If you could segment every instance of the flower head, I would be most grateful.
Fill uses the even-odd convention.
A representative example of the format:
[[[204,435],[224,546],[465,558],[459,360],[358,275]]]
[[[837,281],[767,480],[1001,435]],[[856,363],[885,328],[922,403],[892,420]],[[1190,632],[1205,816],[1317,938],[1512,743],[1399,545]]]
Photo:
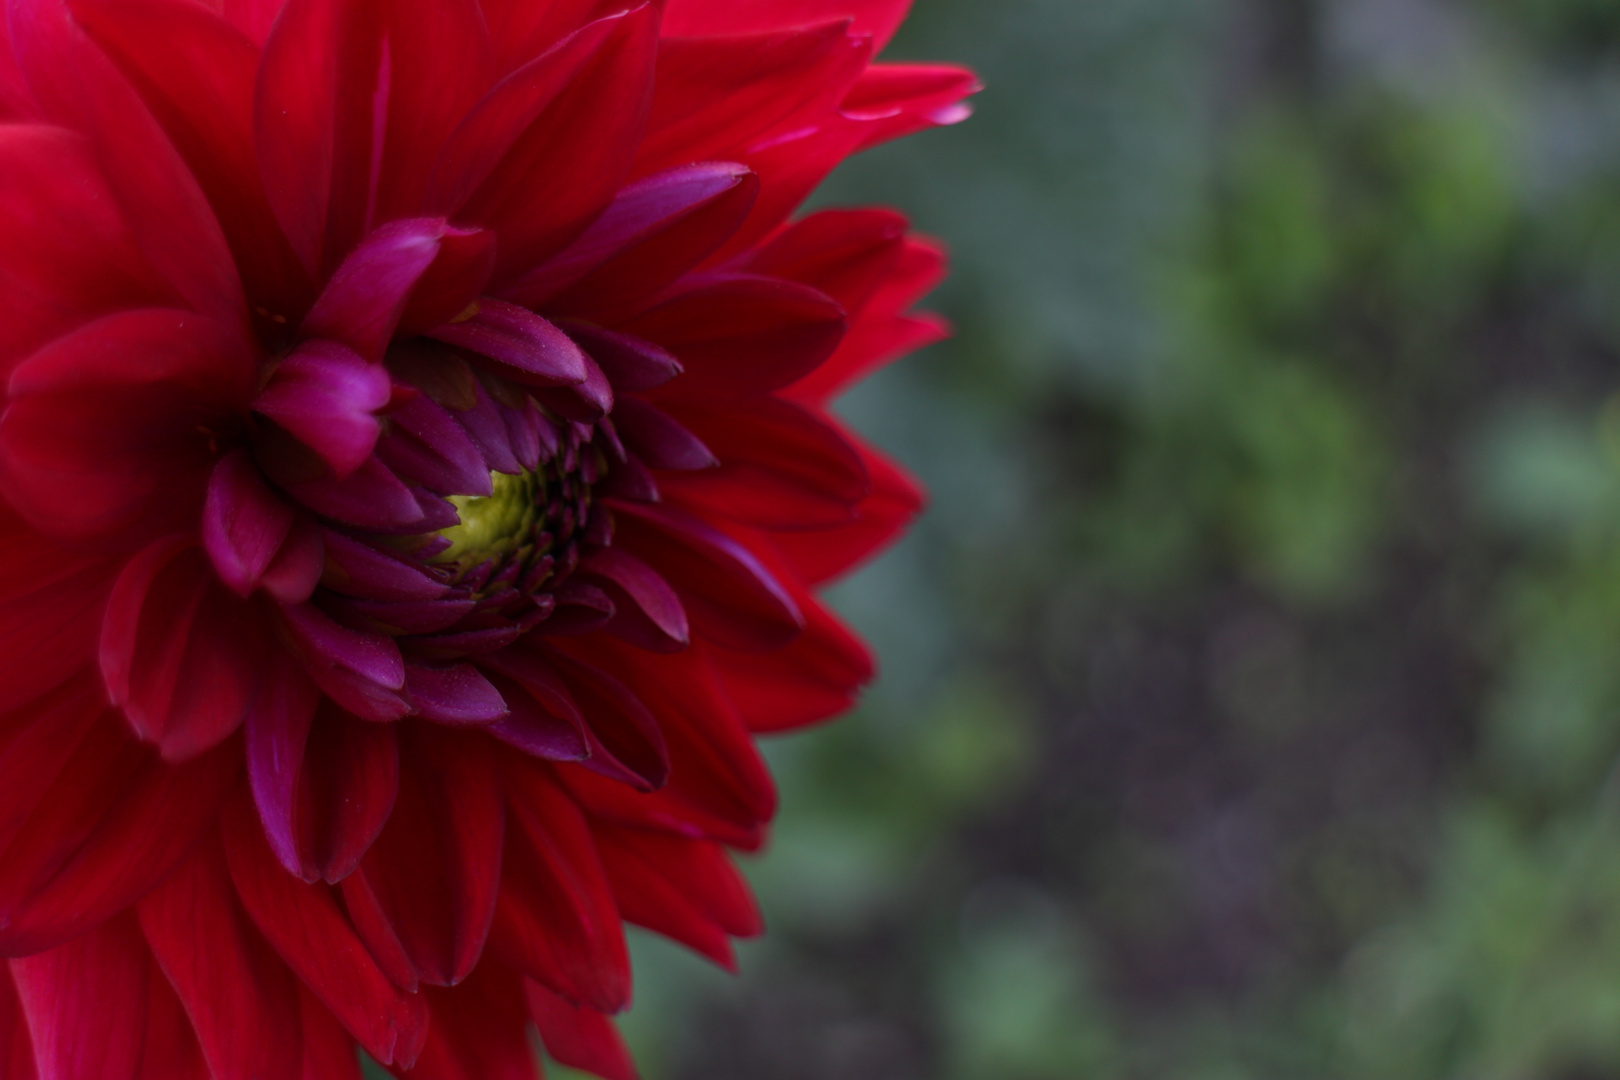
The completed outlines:
[[[938,321],[905,313],[941,272],[940,252],[887,210],[789,215],[835,163],[867,145],[959,118],[974,80],[960,69],[871,63],[907,5],[894,0],[10,0],[0,27],[0,551],[0,956],[0,1078],[357,1077],[355,1046],[410,1077],[530,1076],[529,1025],[557,1058],[611,1078],[633,1072],[609,1020],[630,995],[622,922],[639,923],[729,964],[731,938],[758,932],[758,914],[726,851],[759,847],[775,796],[751,738],[839,713],[871,674],[869,656],[812,592],[886,543],[919,506],[913,484],[824,412],[827,398],[877,365],[940,335]]]

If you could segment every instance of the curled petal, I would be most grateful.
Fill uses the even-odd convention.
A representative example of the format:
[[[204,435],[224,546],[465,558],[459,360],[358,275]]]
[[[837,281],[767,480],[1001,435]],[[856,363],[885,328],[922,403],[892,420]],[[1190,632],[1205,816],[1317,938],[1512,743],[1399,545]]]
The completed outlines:
[[[472,318],[438,327],[429,336],[501,364],[520,380],[534,386],[562,386],[583,383],[587,376],[586,357],[570,338],[550,322],[517,305],[497,300],[482,300]]]
[[[239,798],[225,812],[223,825],[230,874],[244,908],[274,949],[310,990],[330,1009],[366,1051],[384,1063],[413,1064],[426,1036],[427,1014],[422,1001],[396,989],[374,962],[327,890],[312,889],[285,872],[268,849],[250,804]]]
[[[128,563],[112,590],[102,628],[100,652],[102,676],[113,703],[120,707],[139,736],[157,744],[169,760],[185,760],[219,743],[241,724],[258,677],[251,660],[259,651],[256,619],[240,600],[222,589],[202,554],[186,536],[156,541]]]
[[[338,478],[346,477],[365,463],[375,445],[381,429],[376,413],[390,401],[391,385],[386,369],[368,362],[350,348],[331,341],[310,341],[300,346],[276,367],[268,385],[253,403],[253,410],[270,418],[320,455]]]
[[[306,338],[323,338],[338,342],[367,360],[379,360],[395,331],[418,283],[439,255],[446,226],[443,219],[429,218],[392,221],[368,235],[337,269],[301,325],[301,334]]]

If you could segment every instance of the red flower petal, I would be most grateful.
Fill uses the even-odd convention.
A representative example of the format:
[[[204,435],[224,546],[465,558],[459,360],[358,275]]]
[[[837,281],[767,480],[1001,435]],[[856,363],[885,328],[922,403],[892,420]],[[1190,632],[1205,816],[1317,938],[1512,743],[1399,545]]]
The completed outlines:
[[[728,273],[694,283],[683,292],[631,320],[622,329],[663,346],[678,358],[687,372],[661,391],[675,397],[708,399],[736,397],[766,393],[797,381],[829,357],[840,342],[846,326],[844,311],[834,300],[811,288],[772,278]]]
[[[234,732],[244,718],[258,675],[252,660],[262,650],[253,611],[221,587],[204,554],[187,537],[158,540],[128,562],[113,589],[103,624],[100,649],[101,669],[108,693],[139,736],[158,745],[168,760],[182,761],[210,748]]]
[[[8,288],[7,318],[0,320],[0,377],[8,377],[13,365],[49,341],[93,319],[116,310],[172,304],[178,300],[141,255],[108,190],[88,139],[55,127],[8,125],[0,127],[0,228],[7,240],[0,248],[0,269]],[[11,55],[0,37],[0,72]]]
[[[771,397],[752,402],[747,410],[723,409],[673,402],[668,405],[675,419],[708,445],[719,459],[719,467],[704,473],[662,478],[662,488],[687,507],[771,530],[798,530],[841,525],[853,521],[873,485],[862,457],[838,429],[805,409]]]
[[[52,946],[82,933],[120,911],[163,879],[213,824],[221,804],[240,778],[240,749],[230,743],[183,765],[171,766],[131,743],[115,713],[108,711],[82,741],[0,857],[0,954],[21,955]]]
[[[11,401],[0,421],[0,467],[8,500],[44,531],[59,535],[88,536],[137,524],[172,523],[175,527],[194,524],[212,462],[209,432],[220,433],[243,406],[251,385],[252,361],[233,332],[195,314],[176,310],[143,310],[108,316],[50,344],[14,371],[10,384]]]
[[[241,30],[199,5],[178,0],[153,0],[139,7],[102,0],[71,0],[72,9],[87,32],[121,70],[174,145],[216,215],[253,305],[294,320],[309,303],[315,288],[278,225],[261,180],[253,144],[252,115],[258,48]]]
[[[491,951],[503,961],[568,998],[607,1012],[616,1012],[628,1003],[630,991],[629,960],[619,915],[585,817],[543,765],[509,759],[505,771],[510,808],[505,869],[491,940]]]
[[[0,713],[33,700],[93,664],[104,604],[118,568],[115,561],[66,555],[58,545],[16,522],[5,522],[0,525],[0,565],[32,568],[29,574],[10,575],[0,583]]]
[[[776,0],[768,6],[744,0],[669,0],[665,11],[664,32],[671,35],[732,34],[802,25],[843,18],[853,18],[852,32],[873,35],[876,48],[881,49],[902,22],[911,5],[911,0]]]
[[[18,64],[47,117],[90,135],[113,195],[146,258],[193,308],[233,328],[245,328],[247,313],[241,282],[220,225],[190,169],[129,84],[71,21],[63,0],[15,0],[10,9],[12,42]]]
[[[269,568],[293,524],[294,511],[266,487],[259,472],[244,451],[236,450],[222,458],[214,468],[203,512],[202,538],[210,559],[221,579],[240,596],[249,596]]]
[[[611,312],[629,312],[692,268],[727,241],[748,214],[757,193],[758,181],[745,166],[724,163],[684,166],[651,176],[625,187],[595,222],[570,246],[508,289],[506,296],[527,305],[565,311],[578,317],[599,317]]]
[[[294,1077],[298,1072],[301,1056],[299,1044],[285,1035],[300,1028],[299,985],[248,921],[239,903],[218,839],[203,845],[171,878],[137,905],[141,928],[158,964],[186,1011],[214,1080],[255,1080],[259,1077]]]
[[[368,361],[380,360],[403,315],[414,289],[440,254],[440,242],[447,229],[442,218],[419,218],[389,222],[367,235],[338,266],[301,325],[300,332],[304,338],[325,338],[340,343]]]
[[[749,888],[718,844],[596,822],[593,833],[623,918],[681,942],[723,967],[735,970],[730,938],[756,936],[764,928]]]
[[[776,534],[773,542],[801,578],[813,587],[848,572],[892,542],[921,509],[924,497],[919,485],[895,463],[872,449],[855,442],[872,480],[872,491],[856,508],[855,522],[835,529]]]
[[[85,1076],[105,1080],[138,1080],[146,1031],[149,993],[149,957],[133,915],[126,915],[96,927],[68,944],[10,961],[11,973],[30,1030],[40,1080],[79,1080]]]
[[[606,1080],[637,1080],[638,1074],[629,1053],[611,1020],[599,1011],[576,1006],[533,980],[524,982],[530,1011],[548,1053],[564,1065],[583,1070]]]
[[[378,968],[327,891],[309,887],[284,871],[266,845],[250,803],[240,797],[227,808],[224,817],[225,840],[231,876],[242,902],[253,921],[282,958],[370,1054],[382,1062],[410,1066],[420,1051],[427,1027],[426,1005],[417,997],[399,992]]]
[[[695,518],[669,508],[619,503],[614,506],[618,523],[617,543],[649,564],[678,591],[696,632],[726,647],[746,651],[766,651],[783,646],[797,636],[805,622],[785,589],[744,545]]]
[[[501,237],[495,282],[497,287],[533,267],[572,241],[607,204],[629,171],[634,148],[650,107],[658,20],[654,6],[645,3],[616,18],[599,50],[538,114],[530,113],[532,98],[521,102],[526,108],[500,110],[510,119],[533,117],[471,197],[454,214],[455,220],[497,229]],[[488,136],[473,143],[488,145]]]
[[[504,811],[500,780],[488,743],[479,736],[459,736],[430,725],[410,724],[401,731],[401,778],[399,793],[387,825],[362,860],[358,874],[422,982],[451,987],[466,978],[479,958],[493,916],[501,868]]]

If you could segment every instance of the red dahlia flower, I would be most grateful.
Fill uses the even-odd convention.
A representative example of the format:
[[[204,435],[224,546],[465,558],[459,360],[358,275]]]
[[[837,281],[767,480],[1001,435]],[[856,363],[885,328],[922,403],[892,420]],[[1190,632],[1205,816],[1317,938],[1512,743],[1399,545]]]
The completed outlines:
[[[358,1076],[356,1045],[400,1073],[467,1080],[531,1076],[530,1023],[556,1058],[611,1078],[633,1073],[609,1019],[630,995],[623,920],[663,933],[724,964],[760,919],[726,849],[756,849],[775,803],[751,737],[842,711],[871,672],[866,652],[811,593],[888,541],[919,505],[913,484],[825,413],[827,398],[880,363],[940,335],[938,322],[905,313],[941,272],[940,253],[886,210],[787,216],[833,166],[855,150],[959,117],[973,78],[956,68],[872,64],[907,0],[6,0],[0,47],[0,552],[0,1016],[3,1080],[320,1080]]]

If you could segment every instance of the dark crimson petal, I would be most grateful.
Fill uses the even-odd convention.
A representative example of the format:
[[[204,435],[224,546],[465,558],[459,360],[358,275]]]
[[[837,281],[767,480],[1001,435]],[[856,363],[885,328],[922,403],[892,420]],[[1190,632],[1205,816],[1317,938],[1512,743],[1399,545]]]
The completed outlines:
[[[158,745],[167,760],[186,760],[218,744],[242,724],[258,675],[253,660],[263,651],[255,612],[221,587],[203,552],[186,536],[156,541],[128,562],[113,588],[102,627],[99,661],[107,692],[140,737]]]
[[[740,655],[720,650],[711,651],[711,659],[729,697],[751,730],[760,733],[786,731],[838,715],[854,705],[860,690],[874,677],[874,665],[867,647],[822,606],[801,596],[800,606],[807,619],[806,631],[784,649],[764,655]]]
[[[31,567],[30,573],[0,577],[0,713],[31,701],[64,682],[78,670],[93,666],[103,607],[119,566],[115,561],[70,556],[56,544],[18,522],[0,519],[0,565]]]
[[[179,300],[143,258],[116,207],[87,139],[61,129],[41,126],[0,125],[0,232],[7,240],[0,248],[0,277],[7,291],[7,317],[0,321],[0,380],[8,376],[13,365],[46,343],[102,315],[124,309],[172,305]],[[10,53],[0,34],[0,68]]]
[[[637,458],[630,458],[614,467],[607,478],[595,489],[600,495],[638,502],[655,503],[661,501],[661,494],[652,473]]]
[[[900,356],[943,339],[949,334],[949,323],[931,313],[907,314],[913,303],[935,287],[944,276],[945,255],[938,243],[910,236],[905,243],[888,280],[868,302],[831,359],[785,390],[785,396],[812,406],[821,405],[848,386]]]
[[[639,399],[624,398],[614,413],[615,429],[630,452],[650,468],[689,471],[711,469],[721,462],[704,442],[667,413]],[[749,410],[726,410],[727,417],[735,415],[745,420],[754,408],[772,403],[766,401],[750,404]]]
[[[17,67],[11,46],[8,19],[0,19],[0,119],[11,120],[33,118],[38,110],[21,72]]]
[[[317,453],[339,479],[348,476],[366,462],[377,441],[381,427],[376,414],[390,401],[391,383],[385,368],[369,362],[346,346],[333,341],[317,340],[303,343],[277,365],[264,391],[254,400],[253,410],[269,417]]]
[[[108,710],[86,736],[0,858],[0,955],[19,955],[54,946],[91,928],[129,905],[164,878],[214,824],[220,806],[239,781],[241,748],[229,743],[180,766],[169,765],[131,742],[115,712]]]
[[[149,955],[132,913],[99,925],[67,944],[10,962],[11,973],[30,1032],[41,1080],[76,1080],[84,1076],[104,1080],[138,1080],[147,1023],[149,988]]]
[[[417,992],[421,986],[418,972],[400,940],[397,930],[381,907],[364,873],[357,871],[344,878],[341,884],[343,903],[352,925],[378,966],[398,988],[411,993]]]
[[[934,127],[955,124],[972,115],[972,107],[962,103],[962,99],[982,88],[973,71],[952,65],[906,64],[873,65],[864,72],[842,104],[842,112],[847,116],[865,121],[866,131],[860,145],[862,149]]]
[[[300,335],[306,339],[323,338],[337,342],[369,361],[380,360],[404,313],[415,287],[438,257],[446,227],[442,218],[418,218],[388,222],[366,236],[336,269],[300,326]]]
[[[644,675],[637,687],[649,709],[658,716],[670,751],[671,781],[656,793],[642,794],[578,769],[558,769],[558,775],[591,817],[696,838],[703,838],[750,850],[759,847],[776,805],[775,788],[740,715],[727,696],[703,648],[664,657],[637,657],[624,646],[598,639],[580,643],[576,650],[604,668],[635,662]]]
[[[870,55],[870,43],[848,32],[848,24],[834,18],[806,28],[749,34],[729,30],[724,37],[666,38],[659,45],[655,102],[636,161],[636,172],[641,175],[693,160],[750,161],[744,150],[778,127],[801,126],[804,120],[832,110],[864,68]]]
[[[530,1013],[548,1053],[559,1062],[607,1080],[638,1080],[638,1074],[628,1051],[611,1020],[599,1011],[574,1005],[533,980],[526,980],[525,985]]]
[[[106,709],[105,697],[92,678],[80,678],[27,707],[0,716],[0,851],[10,844],[35,808],[45,797],[93,725]]]
[[[378,222],[423,212],[432,165],[454,130],[493,84],[492,48],[478,0],[374,0],[363,6],[372,9],[377,43],[387,50],[387,122],[380,156],[372,146],[366,150],[376,169],[371,214]],[[362,110],[363,123],[370,132],[370,117]]]
[[[416,713],[426,719],[452,725],[483,725],[494,723],[510,713],[501,693],[473,665],[464,663],[442,668],[408,664],[406,669],[407,687]]]
[[[420,333],[450,321],[462,313],[482,295],[494,269],[498,246],[496,234],[489,230],[446,227],[438,256],[418,281],[400,321],[400,334]]]
[[[455,413],[454,417],[476,444],[490,470],[515,475],[524,469],[516,454],[505,416],[476,377],[472,382],[474,405]]]
[[[946,337],[950,326],[938,316],[927,313],[907,315],[912,305],[939,284],[945,274],[945,254],[938,242],[913,236],[906,240],[890,276],[857,316],[839,349],[829,361],[787,389],[786,395],[805,404],[819,405],[849,385],[897,357]]]
[[[39,1080],[30,1034],[9,965],[0,962],[0,1075],[10,1080]],[[0,19],[0,28],[5,22]]]
[[[702,475],[667,477],[663,488],[683,503],[726,518],[767,529],[811,529],[848,524],[856,519],[859,507],[873,488],[864,460],[840,429],[806,409],[772,397],[752,402],[746,410],[709,408],[693,403],[670,403],[669,408],[681,427],[703,441],[719,459],[719,467]]]
[[[142,310],[107,316],[45,347],[12,373],[9,390],[12,400],[0,422],[0,470],[9,502],[44,531],[82,537],[138,524],[193,525],[214,458],[210,432],[219,432],[244,405],[252,386],[254,361],[238,335],[200,315],[177,310]]]
[[[324,544],[321,529],[308,518],[299,517],[272,563],[261,578],[261,585],[272,598],[284,605],[301,603],[309,599],[324,573]]]
[[[301,877],[335,883],[350,875],[384,826],[392,810],[396,796],[399,776],[398,752],[394,728],[359,720],[326,701],[321,705],[308,734],[296,788],[296,827]]]
[[[663,389],[665,393],[685,398],[733,397],[766,393],[796,381],[827,359],[834,352],[847,326],[843,310],[834,300],[809,287],[776,279],[743,274],[712,275],[693,284],[690,288],[625,324],[624,331],[657,342],[680,359],[686,374]]]
[[[270,457],[261,458],[272,479],[307,508],[322,516],[365,528],[391,533],[404,534],[431,530],[426,510],[415,493],[374,456],[368,458],[358,469],[341,479],[329,477],[300,478],[294,473],[281,473],[278,460]],[[0,422],[0,437],[3,437],[3,422]]]
[[[537,4],[523,0],[482,0],[482,6],[495,51],[497,69],[504,74],[542,55],[554,45],[580,28],[613,12],[622,12],[625,7],[623,0],[555,0],[551,3]]]
[[[917,483],[897,465],[881,454],[857,442],[856,446],[872,479],[872,493],[857,506],[855,522],[835,529],[776,534],[772,539],[796,574],[810,585],[818,585],[850,571],[891,543],[922,508],[924,497]]]
[[[144,1038],[139,1080],[216,1080],[203,1055],[191,1023],[168,980],[155,964],[148,964],[147,1027]]]
[[[608,824],[593,821],[594,837],[623,918],[680,942],[729,970],[736,970],[730,938],[757,936],[764,928],[751,893],[720,844]]]
[[[321,607],[347,624],[366,626],[392,637],[397,636],[435,633],[457,625],[477,607],[477,601],[459,596],[451,596],[434,600],[383,602],[354,599],[334,595],[323,598]]]
[[[201,535],[211,561],[221,580],[241,597],[249,596],[270,566],[292,526],[295,512],[264,485],[261,475],[244,450],[235,450],[220,459],[213,470],[203,511]]]
[[[668,351],[650,342],[585,324],[564,321],[560,324],[602,369],[618,392],[647,390],[662,385],[681,373],[684,369]]]
[[[267,316],[296,319],[310,301],[315,288],[277,223],[257,167],[252,130],[254,84],[259,56],[254,43],[227,22],[197,4],[163,0],[136,6],[100,0],[72,0],[71,6],[84,28],[121,69],[171,140],[217,216],[250,298]]]
[[[261,1077],[295,1077],[300,1067],[300,1040],[289,1034],[300,1030],[299,988],[294,978],[250,924],[240,906],[218,839],[205,843],[171,878],[136,905],[141,929],[158,964],[190,1020],[213,1080],[257,1080]]]
[[[720,259],[740,254],[779,228],[835,168],[860,148],[872,125],[846,117],[829,103],[818,102],[781,122],[775,131],[750,142],[743,152],[726,155],[746,162],[761,178],[761,193],[747,222],[715,258]]]
[[[229,804],[223,817],[226,849],[232,880],[248,914],[279,955],[372,1056],[385,1063],[413,1064],[425,1038],[428,1019],[426,1007],[417,997],[399,992],[375,964],[327,890],[312,888],[285,872],[266,845],[250,802],[241,797]]]
[[[406,724],[400,732],[401,778],[398,797],[388,823],[363,859],[358,870],[423,983],[451,987],[466,978],[480,958],[494,913],[504,839],[504,794],[490,743],[480,736],[452,732],[430,724]]]
[[[459,119],[486,88],[489,75],[487,38],[474,0],[439,3],[417,0],[341,4],[325,0],[293,0],[285,9],[266,46],[257,102],[259,158],[273,193],[284,185],[299,185],[308,194],[281,198],[276,205],[281,221],[306,261],[330,269],[378,222],[418,212],[429,161]],[[289,162],[287,155],[302,155],[307,162]]]
[[[297,1074],[298,1080],[362,1080],[359,1058],[352,1040],[330,1011],[309,990],[300,987],[303,1062],[301,1072]]]
[[[584,815],[543,765],[507,756],[505,771],[510,810],[505,869],[490,945],[493,955],[562,995],[602,1011],[617,1012],[628,1003],[631,985],[629,960],[619,914]]]
[[[849,18],[853,20],[852,33],[873,35],[875,48],[880,49],[887,43],[906,16],[912,0],[776,0],[768,5],[746,0],[669,0],[665,9],[663,31],[669,36],[747,33],[813,24],[833,19]]]
[[[497,166],[453,217],[457,221],[493,228],[500,233],[495,289],[523,274],[569,243],[605,208],[626,177],[651,103],[659,17],[653,4],[643,4],[618,17],[599,50],[506,149]]]
[[[248,314],[236,266],[219,224],[196,179],[148,109],[107,58],[73,26],[62,0],[15,0],[10,6],[13,51],[35,97],[49,118],[92,137],[109,187],[144,255],[191,307],[239,333],[246,330]]]
[[[297,827],[298,785],[312,720],[322,696],[299,662],[279,647],[263,659],[263,679],[246,717],[246,758],[251,789],[268,842],[288,871],[313,880],[319,875],[303,854]]]
[[[542,703],[543,699],[517,680],[486,670],[485,675],[499,692],[510,711],[508,715],[487,729],[491,735],[531,756],[552,760],[575,761],[584,759],[590,752],[582,721],[570,700],[566,711],[554,712]],[[567,690],[558,680],[557,687],[565,695]],[[483,662],[489,664],[491,659],[486,657]]]
[[[624,551],[610,547],[596,553],[582,562],[580,570],[602,582],[615,608],[615,619],[607,626],[608,630],[640,646],[658,651],[678,650],[689,643],[689,627],[687,617],[678,597],[668,583],[645,563]]]
[[[273,211],[306,269],[315,274],[322,269],[334,157],[334,99],[337,93],[340,5],[330,0],[287,0],[268,34],[259,66],[254,106],[255,151]]]
[[[728,697],[707,656],[713,650],[697,649],[666,657],[636,657],[617,644],[599,641],[581,646],[601,665],[619,667],[639,661],[647,678],[637,686],[642,698],[659,719],[670,751],[671,780],[659,797],[690,819],[711,827],[718,822],[723,836],[756,837],[776,812],[777,798],[773,780],[740,714]]]
[[[432,1015],[429,1037],[416,1067],[410,1073],[394,1072],[404,1080],[422,1077],[431,1080],[539,1080],[539,1065],[528,1038],[521,977],[509,969],[492,964],[481,964],[468,980],[450,991],[431,988],[426,991]]]
[[[549,410],[575,422],[589,424],[600,420],[613,410],[614,394],[612,385],[605,374],[590,357],[582,354],[587,377],[580,384],[554,389],[540,389],[535,391],[535,398]]]
[[[544,658],[561,677],[584,719],[593,754],[581,766],[625,782],[640,790],[651,791],[660,787],[668,780],[669,764],[667,750],[657,721],[637,695],[619,679],[587,663],[565,657],[553,650]]]
[[[257,45],[262,47],[278,14],[284,5],[285,0],[223,0],[220,8],[222,15]]]
[[[477,312],[468,319],[434,328],[429,336],[505,365],[517,379],[533,386],[561,386],[583,383],[587,376],[587,358],[569,337],[549,321],[517,305],[498,300],[485,299],[479,302]]]
[[[321,583],[326,588],[348,595],[386,601],[430,600],[444,596],[449,587],[425,573],[418,565],[405,561],[395,554],[369,545],[335,530],[324,530],[326,561]]]
[[[628,13],[622,9],[579,27],[543,55],[525,57],[523,66],[509,74],[477,103],[445,143],[433,167],[425,203],[429,212],[455,216],[542,114],[604,49],[616,47],[619,33]],[[496,48],[509,48],[512,42],[497,35]],[[541,11],[542,5],[524,4],[530,13]]]
[[[793,223],[745,261],[749,272],[788,279],[815,288],[836,300],[853,317],[891,278],[902,253],[908,221],[892,210],[872,209],[866,210],[832,210],[815,213]]]
[[[464,429],[443,409],[426,396],[419,394],[389,412],[389,430],[377,446],[377,457],[398,475],[440,493],[488,496],[493,492],[490,469],[478,447]]]
[[[411,711],[405,695],[405,668],[398,649],[391,639],[342,627],[308,603],[282,608],[284,621],[312,678],[340,705],[366,719],[383,721],[399,719]]]
[[[549,307],[581,317],[594,317],[603,313],[631,311],[721,246],[747,215],[757,193],[758,181],[745,166],[727,163],[684,166],[648,177],[624,188],[596,221],[570,246],[506,290],[505,296],[531,307]]]
[[[727,647],[749,652],[773,650],[793,641],[805,623],[790,595],[747,547],[692,516],[668,508],[621,502],[614,505],[617,523],[616,544],[644,560],[678,591],[696,633]]]

